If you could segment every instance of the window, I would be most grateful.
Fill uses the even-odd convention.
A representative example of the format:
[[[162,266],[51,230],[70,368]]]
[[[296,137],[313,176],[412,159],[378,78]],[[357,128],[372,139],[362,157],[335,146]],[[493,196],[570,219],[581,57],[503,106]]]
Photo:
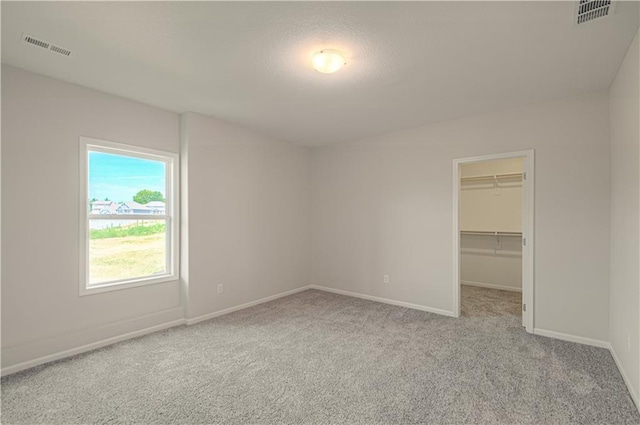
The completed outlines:
[[[81,137],[80,142],[81,207],[80,246],[80,295],[176,280],[178,271],[177,198],[177,154],[159,151]]]

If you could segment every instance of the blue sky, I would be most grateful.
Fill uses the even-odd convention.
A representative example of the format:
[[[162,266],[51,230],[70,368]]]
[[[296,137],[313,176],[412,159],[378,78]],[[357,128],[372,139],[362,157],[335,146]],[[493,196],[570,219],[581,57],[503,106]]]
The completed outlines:
[[[142,189],[147,189],[160,192],[165,196],[165,162],[154,161],[125,156],[108,154],[99,152],[89,152],[89,199],[95,198],[99,200],[109,199],[116,202],[132,201],[135,194]]]

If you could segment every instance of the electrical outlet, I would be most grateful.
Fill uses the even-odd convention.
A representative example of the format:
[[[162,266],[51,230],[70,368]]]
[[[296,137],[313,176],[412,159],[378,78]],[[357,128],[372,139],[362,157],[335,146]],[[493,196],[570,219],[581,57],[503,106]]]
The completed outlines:
[[[223,284],[218,284],[217,288],[217,292],[218,294],[222,294],[223,292]]]
[[[388,284],[390,282],[389,277],[390,276],[385,274],[383,277],[383,283]]]

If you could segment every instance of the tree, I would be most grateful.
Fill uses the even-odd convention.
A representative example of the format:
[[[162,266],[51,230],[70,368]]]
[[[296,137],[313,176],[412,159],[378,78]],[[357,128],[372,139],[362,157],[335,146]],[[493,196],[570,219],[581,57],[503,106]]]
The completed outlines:
[[[146,189],[144,189],[139,191],[136,195],[133,196],[133,201],[143,205],[153,201],[158,201],[165,202],[165,199],[160,191],[153,191]]]

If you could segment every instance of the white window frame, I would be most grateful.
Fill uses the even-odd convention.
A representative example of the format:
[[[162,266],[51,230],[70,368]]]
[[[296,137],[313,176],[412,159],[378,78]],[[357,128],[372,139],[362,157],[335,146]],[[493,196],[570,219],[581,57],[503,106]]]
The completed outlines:
[[[80,267],[79,292],[80,296],[167,282],[177,281],[179,274],[179,207],[178,203],[179,197],[179,154],[107,141],[81,136],[79,140],[80,185],[80,213],[79,217]],[[90,232],[89,227],[90,219],[97,220],[163,220],[167,221],[166,232],[166,273],[158,276],[124,279],[97,284],[89,285],[89,265],[90,243],[89,238]],[[165,203],[165,214],[132,214],[128,215],[120,214],[109,214],[91,215],[89,209],[88,176],[88,158],[89,152],[101,152],[163,162],[165,163],[165,182],[166,186]]]

